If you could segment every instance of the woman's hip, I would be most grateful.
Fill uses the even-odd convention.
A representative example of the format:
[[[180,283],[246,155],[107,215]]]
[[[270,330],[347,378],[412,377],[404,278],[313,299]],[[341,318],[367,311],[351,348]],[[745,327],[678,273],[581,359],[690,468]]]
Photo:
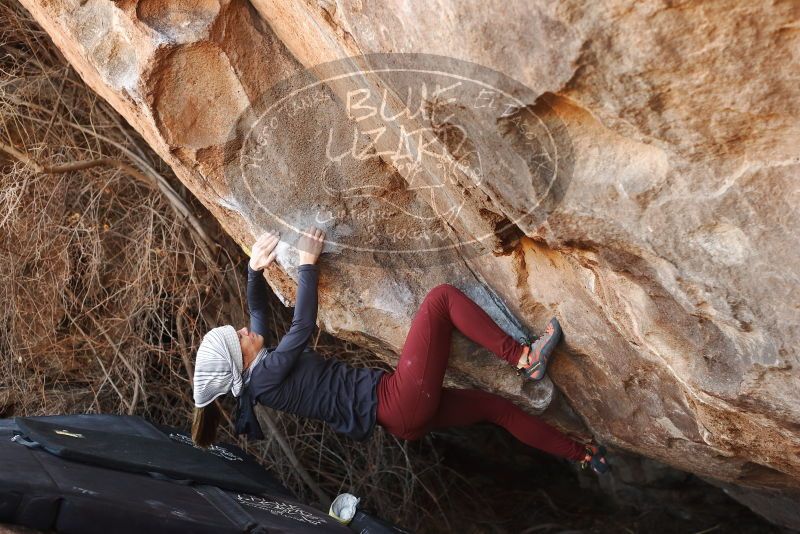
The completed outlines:
[[[440,396],[440,390],[432,391],[426,391],[420,387],[408,387],[414,384],[404,384],[395,373],[386,373],[381,378],[377,386],[377,406],[376,421],[391,434],[402,439],[411,440],[419,439],[425,434],[430,421],[436,413]]]

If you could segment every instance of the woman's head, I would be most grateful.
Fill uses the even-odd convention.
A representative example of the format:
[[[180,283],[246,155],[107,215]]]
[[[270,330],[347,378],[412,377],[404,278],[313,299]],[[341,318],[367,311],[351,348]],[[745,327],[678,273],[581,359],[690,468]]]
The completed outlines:
[[[262,336],[251,331],[246,327],[237,331],[230,324],[210,330],[204,337],[198,349],[195,365],[193,384],[193,394],[195,405],[194,421],[192,427],[192,436],[195,443],[206,448],[214,439],[221,417],[220,411],[215,399],[231,390],[235,397],[240,395],[242,386],[242,369],[249,366],[263,346],[264,341]]]
[[[240,394],[242,383],[242,369],[243,365],[242,348],[237,331],[230,324],[220,327],[214,328],[205,335],[198,349],[195,364],[193,386],[193,394],[196,407],[201,408],[211,403],[215,399],[231,390],[235,397]]]

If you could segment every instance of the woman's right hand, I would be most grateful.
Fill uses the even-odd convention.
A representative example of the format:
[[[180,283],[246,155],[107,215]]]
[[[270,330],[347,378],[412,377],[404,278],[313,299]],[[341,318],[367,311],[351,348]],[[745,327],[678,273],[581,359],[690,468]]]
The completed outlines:
[[[256,271],[260,271],[268,266],[274,261],[276,254],[275,248],[280,240],[280,236],[279,232],[268,231],[263,234],[257,239],[252,248],[252,255],[249,264],[252,269]]]
[[[311,226],[303,232],[298,240],[297,247],[299,251],[299,265],[316,263],[323,249],[325,234],[324,230]]]

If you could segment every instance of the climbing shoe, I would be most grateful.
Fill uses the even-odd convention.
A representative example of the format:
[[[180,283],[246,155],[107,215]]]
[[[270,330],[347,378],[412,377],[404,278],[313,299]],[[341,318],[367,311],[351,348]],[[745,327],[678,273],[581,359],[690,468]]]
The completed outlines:
[[[599,446],[591,444],[587,444],[585,448],[585,454],[584,459],[580,461],[581,469],[590,469],[599,475],[605,474],[610,470],[610,466],[605,458],[606,450],[604,446]]]
[[[559,323],[556,318],[552,318],[549,322],[543,334],[530,344],[527,363],[518,369],[518,373],[522,376],[533,381],[538,381],[544,378],[547,365],[552,354],[556,346],[559,342],[562,336],[562,331]]]

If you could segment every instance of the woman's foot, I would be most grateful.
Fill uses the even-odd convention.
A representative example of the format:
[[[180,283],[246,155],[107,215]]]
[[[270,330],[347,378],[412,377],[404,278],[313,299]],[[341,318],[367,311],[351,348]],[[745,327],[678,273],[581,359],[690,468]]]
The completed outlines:
[[[533,342],[522,339],[519,341],[523,348],[522,353],[519,360],[517,364],[517,369],[520,369],[528,364],[529,362],[530,346]]]
[[[591,468],[596,474],[601,475],[606,473],[610,470],[610,466],[607,462],[605,455],[606,451],[605,447],[587,443],[584,457],[580,462],[580,464],[583,469]]]
[[[543,334],[531,344],[527,354],[524,350],[518,366],[518,372],[523,376],[534,381],[539,381],[545,376],[546,368],[550,358],[555,348],[562,336],[562,331],[559,323],[556,318],[552,318],[549,322]]]

